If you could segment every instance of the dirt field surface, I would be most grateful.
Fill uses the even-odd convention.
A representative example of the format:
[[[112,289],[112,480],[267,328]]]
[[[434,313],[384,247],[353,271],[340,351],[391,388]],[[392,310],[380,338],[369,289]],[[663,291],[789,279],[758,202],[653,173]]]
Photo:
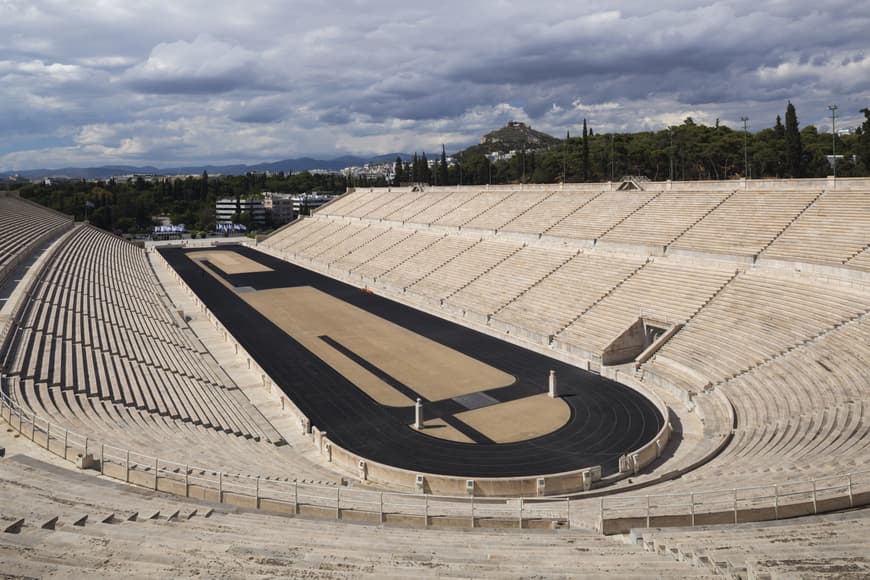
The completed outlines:
[[[332,356],[336,351],[318,337],[326,335],[376,366],[427,399],[434,401],[510,385],[515,381],[514,377],[458,352],[311,287],[298,287],[267,290],[241,294],[242,298],[262,313],[267,313],[272,321],[322,359],[326,356],[336,363],[330,365],[362,388],[377,401],[384,405],[403,406],[413,403],[387,385],[372,390],[347,375],[359,372],[360,367],[346,358]],[[388,389],[395,394],[385,393],[383,387]]]
[[[214,251],[195,251],[188,254],[191,259],[199,261],[202,260],[207,260],[226,274],[243,274],[261,272],[270,272],[274,270],[265,266],[236,252],[232,251],[212,250]]]
[[[560,398],[551,398],[544,393],[530,397],[510,401],[456,414],[457,418],[497,443],[511,443],[535,438],[556,431],[567,423],[571,415],[570,408]]]

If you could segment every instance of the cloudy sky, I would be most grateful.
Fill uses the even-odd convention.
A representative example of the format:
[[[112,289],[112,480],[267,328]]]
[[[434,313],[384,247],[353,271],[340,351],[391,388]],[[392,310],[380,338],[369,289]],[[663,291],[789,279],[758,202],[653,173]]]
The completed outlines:
[[[122,163],[173,166],[194,163],[256,162],[308,155],[323,157],[437,150],[442,142],[452,151],[476,142],[480,135],[514,118],[556,135],[581,126],[584,116],[598,132],[659,129],[691,116],[697,121],[738,126],[740,116],[749,115],[751,130],[769,127],[791,98],[801,123],[830,130],[829,103],[840,105],[838,126],[856,126],[870,100],[870,5],[866,1],[796,0],[741,1],[617,0],[609,3],[559,0],[474,1],[312,0],[0,0],[0,170]]]

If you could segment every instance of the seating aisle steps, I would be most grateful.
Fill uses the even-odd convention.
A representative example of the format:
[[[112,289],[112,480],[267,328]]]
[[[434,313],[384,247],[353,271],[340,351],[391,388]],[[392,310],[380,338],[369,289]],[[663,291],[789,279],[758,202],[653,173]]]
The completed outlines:
[[[613,191],[604,193],[585,204],[544,232],[548,236],[586,240],[596,240],[634,212],[638,210],[659,194],[655,192],[634,192]]]
[[[601,237],[601,241],[649,245],[662,247],[668,245],[729,196],[730,192],[664,192],[614,227]]]
[[[415,283],[407,287],[407,292],[439,302],[447,298],[487,272],[520,250],[522,246],[516,243],[495,241],[487,239],[475,244],[443,264]]]
[[[795,261],[818,262],[839,265],[845,263],[854,255],[864,249],[870,240],[870,197],[864,192],[847,192],[827,191],[820,197],[783,232],[760,256]]]
[[[772,578],[867,578],[870,574],[870,510],[863,509],[841,513],[758,523],[688,528],[661,528],[632,530],[632,538],[651,553],[671,556],[676,560],[691,564],[710,573],[751,579]]]
[[[870,271],[870,244],[851,258],[846,263],[847,266],[866,271]]]
[[[530,332],[537,335],[539,341],[548,345],[550,337],[566,326],[579,314],[586,310],[642,266],[646,260],[641,258],[623,258],[579,253],[492,316],[492,326],[515,333],[521,330],[528,335]]]
[[[8,374],[140,409],[247,437],[267,437],[258,427],[258,413],[244,399],[200,343],[170,315],[142,250],[94,228],[84,227],[70,236],[41,274],[41,282],[35,286],[16,336],[28,341],[27,348],[17,347],[14,358],[5,364]],[[21,350],[27,350],[27,359],[18,358]],[[96,288],[100,288],[106,299],[101,300]],[[38,308],[39,317],[28,315]],[[64,324],[56,323],[63,316]]]
[[[451,261],[480,242],[479,238],[452,236],[445,236],[428,245],[419,252],[409,257],[378,277],[378,284],[387,284],[395,288],[402,289],[408,288],[445,264]]]
[[[666,556],[647,553],[642,548],[580,530],[553,532],[485,530],[464,531],[431,529],[409,530],[399,527],[365,525],[269,515],[141,491],[16,456],[3,460],[4,469],[0,473],[0,501],[3,523],[23,521],[14,533],[0,533],[0,558],[7,573],[32,576],[65,575],[183,576],[205,574],[222,577],[256,577],[377,578],[388,577],[561,578],[579,575],[608,575],[626,578],[647,578],[651,574],[677,578],[703,577],[703,572]]]
[[[10,395],[27,408],[60,426],[102,442],[150,456],[229,472],[279,474],[286,478],[333,482],[337,479],[333,472],[314,467],[289,446],[277,447],[269,442],[283,439],[205,349],[183,319],[169,311],[170,302],[141,249],[94,228],[82,227],[64,240],[40,274],[39,282],[33,286],[6,359]],[[114,308],[112,316],[98,316],[110,306]]]
[[[650,371],[669,378],[673,383],[686,385],[687,390],[701,390],[708,384],[717,384],[783,353],[849,320],[864,314],[868,309],[868,296],[865,292],[755,272],[747,272],[740,275],[708,304],[644,366]]]
[[[500,191],[484,191],[432,222],[432,226],[447,226],[462,227],[482,214],[493,208],[498,206],[508,198],[511,194],[510,192]]]
[[[742,256],[753,256],[758,254],[779,235],[821,194],[817,191],[738,191],[671,244],[672,249],[718,253]]]
[[[373,233],[378,230],[379,234],[369,241],[350,252],[330,263],[329,267],[344,272],[349,272],[381,254],[402,243],[414,233],[414,231],[395,228],[385,228],[372,225]]]
[[[499,203],[492,206],[478,216],[464,224],[464,228],[497,231],[529,210],[549,196],[552,192],[526,191],[514,191]]]
[[[532,247],[522,247],[521,249],[452,295],[447,301],[449,305],[481,314],[485,317],[499,310],[560,267],[574,256],[572,252],[556,250],[548,250]]]
[[[601,194],[600,192],[572,191],[557,191],[548,196],[503,226],[500,231],[511,233],[528,234],[539,236],[552,227],[568,217]]]
[[[4,280],[21,260],[34,249],[34,245],[49,237],[59,235],[63,230],[73,226],[70,217],[33,203],[13,195],[0,194],[0,281]]]
[[[791,479],[807,479],[845,473],[859,469],[870,459],[870,393],[867,389],[867,361],[870,354],[870,318],[864,316],[793,349],[717,387],[733,402],[737,416],[735,439],[725,452],[700,469],[684,475],[685,484],[726,487],[748,481],[758,484],[782,480],[784,475]]]
[[[583,313],[555,336],[555,341],[563,348],[580,347],[591,353],[599,353],[640,317],[646,318],[663,323],[681,323],[687,320],[712,296],[731,280],[735,272],[726,268],[712,268],[690,267],[679,264],[655,261],[647,264],[588,310]]]

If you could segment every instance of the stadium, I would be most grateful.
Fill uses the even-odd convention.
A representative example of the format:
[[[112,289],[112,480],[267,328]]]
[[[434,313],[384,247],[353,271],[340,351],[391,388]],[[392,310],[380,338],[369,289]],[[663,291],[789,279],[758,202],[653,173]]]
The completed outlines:
[[[867,467],[870,426],[864,412],[870,396],[870,180],[858,178],[655,182],[626,178],[614,183],[356,189],[264,238],[241,244],[210,240],[136,245],[11,194],[0,198],[0,352],[4,457],[0,462],[0,564],[13,577],[93,574],[348,577],[564,577],[606,575],[625,577],[867,577],[870,473]]]

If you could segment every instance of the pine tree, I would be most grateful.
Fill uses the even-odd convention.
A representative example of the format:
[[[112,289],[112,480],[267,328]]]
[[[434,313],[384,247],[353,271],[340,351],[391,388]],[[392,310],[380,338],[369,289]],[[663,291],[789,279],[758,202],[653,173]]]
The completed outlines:
[[[582,146],[583,178],[584,182],[589,181],[589,139],[586,120],[584,117],[583,126],[583,130],[582,137],[583,141]]]
[[[793,178],[798,178],[802,176],[803,155],[801,139],[795,108],[789,100],[785,117],[785,153],[786,173]]]
[[[421,181],[420,166],[419,160],[416,151],[413,156],[412,163],[411,178],[413,183],[418,183]]]

